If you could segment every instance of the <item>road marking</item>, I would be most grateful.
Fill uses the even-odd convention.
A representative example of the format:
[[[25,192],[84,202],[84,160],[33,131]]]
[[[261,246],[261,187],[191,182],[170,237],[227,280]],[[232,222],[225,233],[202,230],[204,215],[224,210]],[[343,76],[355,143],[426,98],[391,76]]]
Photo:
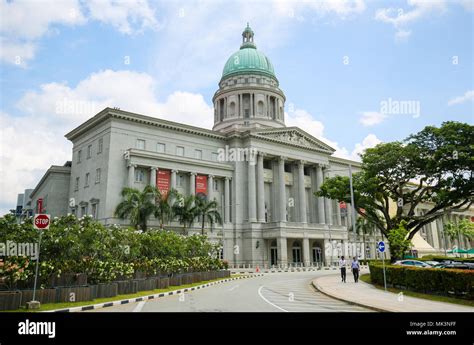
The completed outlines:
[[[141,311],[144,306],[146,302],[147,301],[141,301],[141,303],[140,301],[134,309],[133,312],[141,312]]]
[[[229,291],[231,291],[240,286],[238,285],[235,286],[229,289]]]
[[[271,305],[279,309],[284,312],[288,312],[288,311],[271,302],[264,297],[261,292],[261,291],[264,286],[262,286],[258,289],[258,293],[261,298],[266,302]]]

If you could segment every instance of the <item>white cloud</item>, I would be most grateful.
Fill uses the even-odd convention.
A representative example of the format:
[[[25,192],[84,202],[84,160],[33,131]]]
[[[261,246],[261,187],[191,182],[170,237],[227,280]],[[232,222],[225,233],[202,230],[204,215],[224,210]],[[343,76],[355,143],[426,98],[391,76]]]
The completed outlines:
[[[372,126],[380,123],[384,121],[384,120],[388,116],[379,112],[371,111],[360,112],[361,116],[362,115],[359,120],[360,123],[364,126],[369,127],[367,126]]]
[[[0,27],[0,36],[2,47],[0,51],[0,61],[25,67],[27,62],[34,58],[38,41],[44,36],[56,32],[61,25],[73,26],[85,24],[89,19],[99,21],[107,25],[111,25],[124,34],[132,34],[149,28],[154,29],[159,28],[153,11],[146,0],[93,0],[82,3],[77,0],[44,0],[40,1],[22,0],[17,0],[9,2],[5,0],[0,0],[0,8],[2,23]],[[23,62],[18,64],[18,56]]]
[[[381,143],[381,140],[377,138],[375,134],[369,134],[363,139],[362,143],[358,143],[356,144],[354,149],[351,154],[351,159],[358,160],[360,160],[360,154],[362,154],[367,148],[371,148],[376,146],[377,144]]]
[[[467,10],[472,10],[474,6],[472,0],[407,0],[408,10],[401,8],[381,8],[376,11],[375,15],[375,19],[379,21],[393,25],[396,31],[395,36],[396,40],[400,41],[405,40],[411,35],[411,31],[406,29],[407,26],[417,21],[434,14],[441,14],[445,13],[448,7],[453,4],[460,5]]]
[[[158,23],[155,17],[154,11],[149,5],[147,0],[137,0],[133,1],[127,0],[122,1],[112,0],[88,0],[85,4],[89,11],[90,18],[111,25],[116,28],[121,32],[127,34],[131,34],[135,32],[139,32],[147,28],[155,29],[158,28]]]
[[[460,104],[472,100],[470,101],[474,100],[474,90],[469,90],[465,92],[464,95],[456,97],[453,98],[448,101],[448,105],[452,106],[450,105]]]

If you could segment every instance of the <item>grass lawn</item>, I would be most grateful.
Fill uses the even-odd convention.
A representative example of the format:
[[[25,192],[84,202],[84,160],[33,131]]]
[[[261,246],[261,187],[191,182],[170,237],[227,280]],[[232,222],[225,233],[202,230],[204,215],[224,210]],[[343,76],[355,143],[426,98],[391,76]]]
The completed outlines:
[[[141,291],[134,294],[118,295],[114,297],[106,298],[101,298],[88,301],[76,302],[58,303],[54,303],[42,304],[39,310],[29,310],[25,307],[21,307],[20,309],[12,311],[3,311],[6,312],[30,312],[47,311],[59,309],[65,309],[69,308],[102,303],[111,302],[119,300],[129,299],[134,298],[167,292],[176,290],[180,290],[206,284],[212,282],[228,279],[230,278],[220,278],[215,280],[203,281],[196,283],[177,286],[171,286],[166,289],[158,289],[146,291]],[[241,276],[237,274],[230,277],[231,278]]]
[[[394,288],[387,287],[387,291],[395,293],[403,292],[404,295],[419,298],[440,302],[444,302],[462,305],[467,306],[474,307],[474,301],[470,300],[466,300],[452,297],[435,295],[428,294],[410,291]],[[371,280],[370,274],[364,274],[360,276],[360,280],[361,280],[374,286],[379,289],[384,289],[384,286],[372,283]]]

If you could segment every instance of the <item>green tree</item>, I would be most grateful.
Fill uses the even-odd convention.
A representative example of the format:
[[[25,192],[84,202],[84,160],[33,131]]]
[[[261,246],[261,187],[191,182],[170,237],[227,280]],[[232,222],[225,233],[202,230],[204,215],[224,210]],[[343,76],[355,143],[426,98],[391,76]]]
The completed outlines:
[[[368,149],[361,155],[362,161],[361,171],[353,175],[354,198],[357,212],[375,226],[388,238],[391,231],[398,228],[403,220],[408,233],[407,239],[411,240],[416,233],[424,226],[452,211],[461,212],[470,208],[474,200],[474,180],[473,176],[474,166],[474,126],[457,122],[444,122],[440,128],[427,126],[420,132],[410,136],[402,142],[382,143],[373,148]],[[350,203],[349,178],[338,176],[326,180],[315,195]],[[423,214],[415,214],[416,207],[422,205],[432,205],[429,210]]]
[[[160,228],[162,231],[164,227],[164,223],[168,224],[174,217],[173,201],[180,195],[176,190],[172,189],[166,193],[161,192],[157,186],[153,190],[155,202],[154,217],[160,221]]]
[[[410,240],[407,238],[408,232],[406,228],[405,229],[406,222],[402,221],[397,228],[392,229],[389,234],[388,238],[390,245],[391,260],[394,261],[398,258],[403,260],[404,255],[409,249],[412,245]]]
[[[183,226],[183,233],[187,235],[187,228],[191,226],[197,216],[197,209],[195,203],[195,199],[196,199],[194,195],[185,196],[179,195],[176,199],[172,207],[173,209],[173,213],[177,218]]]
[[[443,225],[443,229],[444,235],[450,238],[454,242],[457,238],[460,248],[460,236],[464,236],[470,240],[474,238],[474,223],[467,219],[463,219],[458,222],[449,222]],[[467,249],[469,248],[464,248]]]
[[[115,211],[115,215],[121,219],[125,219],[129,218],[131,223],[136,229],[147,230],[147,223],[150,216],[154,214],[156,208],[155,207],[154,199],[155,195],[155,188],[151,186],[146,186],[142,191],[132,188],[125,187],[121,194],[124,200],[118,204]]]
[[[222,224],[221,216],[218,210],[217,211],[218,204],[216,200],[211,200],[213,201],[208,200],[204,197],[199,196],[195,198],[196,209],[196,213],[201,219],[201,227],[202,235],[204,235],[204,229],[206,220],[209,224],[212,229],[213,224],[216,223]]]

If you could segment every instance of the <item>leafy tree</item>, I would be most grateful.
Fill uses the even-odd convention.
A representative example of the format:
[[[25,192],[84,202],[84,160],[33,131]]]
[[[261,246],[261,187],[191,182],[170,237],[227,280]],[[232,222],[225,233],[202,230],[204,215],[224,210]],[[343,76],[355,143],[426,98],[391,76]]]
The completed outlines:
[[[183,226],[183,233],[187,235],[187,228],[191,226],[197,216],[197,208],[195,202],[196,197],[193,195],[185,196],[179,195],[176,199],[172,207],[173,209],[173,213],[179,221]]]
[[[444,224],[443,231],[445,235],[450,238],[453,242],[457,239],[460,245],[460,236],[464,236],[470,240],[474,238],[474,223],[467,219],[463,219],[458,222],[451,222]]]
[[[122,219],[130,218],[130,222],[136,229],[147,230],[147,223],[149,218],[155,211],[154,197],[156,195],[154,186],[146,186],[143,191],[132,188],[126,187],[123,189],[121,194],[124,200],[117,205],[115,212],[116,216]]]
[[[404,255],[409,249],[412,245],[410,240],[407,238],[408,232],[405,227],[406,223],[407,222],[403,221],[398,225],[398,227],[391,230],[388,236],[388,238],[390,245],[390,250],[392,261],[398,258],[402,259]]]
[[[217,211],[218,204],[216,200],[209,201],[204,197],[199,196],[195,198],[196,208],[196,214],[201,217],[201,227],[202,235],[204,235],[204,228],[206,220],[210,224],[211,228],[215,222],[222,224],[221,216],[218,210]]]
[[[172,189],[166,193],[161,192],[157,186],[153,190],[155,202],[154,217],[160,221],[160,229],[164,230],[163,229],[164,223],[168,224],[174,217],[173,207],[172,203],[176,198],[179,194],[176,190]]]
[[[402,142],[382,143],[373,148],[368,149],[361,155],[362,161],[361,171],[353,175],[354,198],[358,214],[374,225],[388,238],[391,231],[398,228],[403,220],[408,233],[406,238],[410,240],[424,226],[452,211],[463,211],[469,209],[474,200],[474,180],[473,176],[474,166],[474,126],[457,122],[444,122],[440,128],[427,126],[420,132],[410,136]],[[349,177],[337,176],[326,180],[315,195],[350,203]],[[432,205],[425,214],[415,214],[416,207],[421,205]]]

